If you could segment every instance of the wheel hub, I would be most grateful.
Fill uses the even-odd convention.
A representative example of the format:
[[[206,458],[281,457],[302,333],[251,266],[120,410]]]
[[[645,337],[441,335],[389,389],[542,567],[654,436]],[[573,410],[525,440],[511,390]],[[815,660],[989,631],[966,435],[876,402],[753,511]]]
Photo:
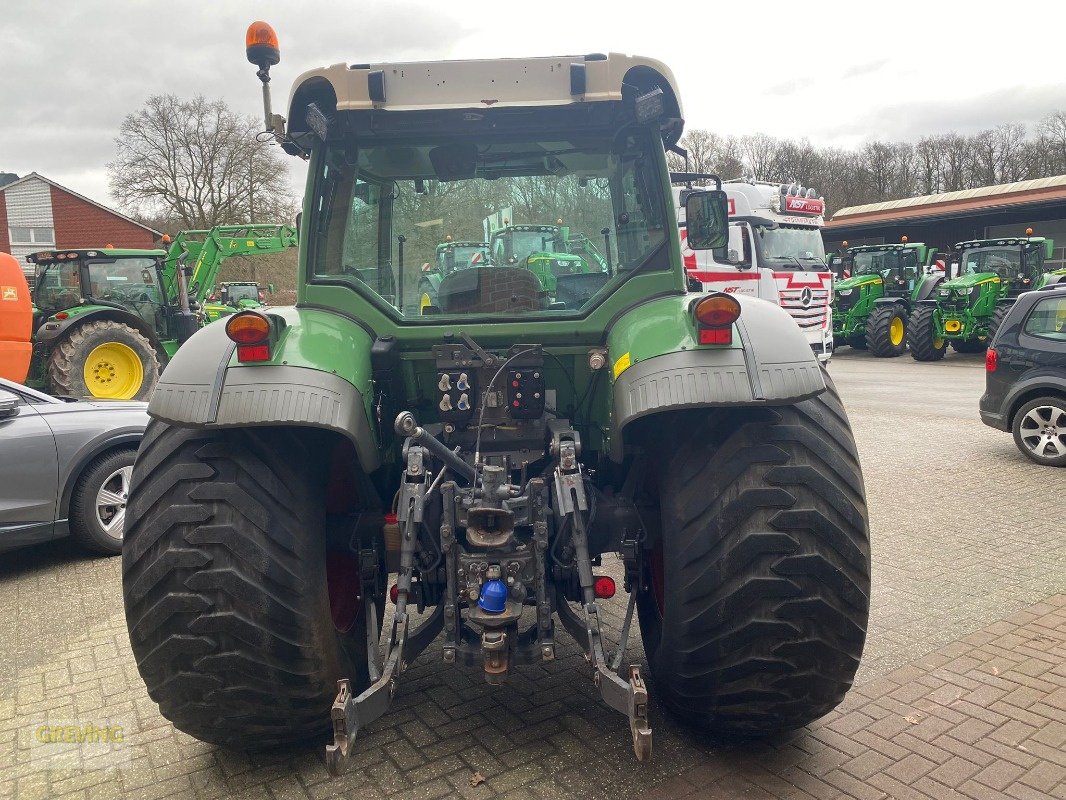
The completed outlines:
[[[135,397],[140,390],[144,379],[144,372],[140,357],[133,348],[121,342],[112,342],[101,343],[91,351],[84,362],[83,377],[88,394],[97,398],[127,400]]]

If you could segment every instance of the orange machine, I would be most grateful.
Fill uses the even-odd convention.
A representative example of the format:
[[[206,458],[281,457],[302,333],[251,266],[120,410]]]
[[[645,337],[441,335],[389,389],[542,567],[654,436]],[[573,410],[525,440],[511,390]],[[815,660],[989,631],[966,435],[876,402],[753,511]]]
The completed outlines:
[[[32,302],[28,285],[18,261],[10,254],[0,253],[0,376],[22,384],[27,376],[31,360]]]

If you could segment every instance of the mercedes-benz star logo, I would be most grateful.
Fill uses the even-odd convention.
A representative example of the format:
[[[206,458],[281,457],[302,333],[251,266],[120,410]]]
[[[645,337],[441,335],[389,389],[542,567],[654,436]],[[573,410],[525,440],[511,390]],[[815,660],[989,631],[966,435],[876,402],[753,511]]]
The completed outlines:
[[[801,293],[801,302],[804,307],[809,307],[812,301],[813,296],[812,292],[810,288],[804,288]]]

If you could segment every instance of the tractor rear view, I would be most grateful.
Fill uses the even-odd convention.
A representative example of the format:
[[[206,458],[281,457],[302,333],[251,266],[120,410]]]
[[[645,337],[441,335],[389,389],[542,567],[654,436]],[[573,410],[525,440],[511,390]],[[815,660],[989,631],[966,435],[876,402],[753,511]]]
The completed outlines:
[[[864,646],[870,594],[869,528],[862,475],[850,425],[834,386],[788,313],[759,299],[688,290],[665,155],[682,134],[681,100],[669,68],[645,57],[596,55],[402,64],[336,64],[298,77],[285,119],[265,114],[283,149],[308,161],[297,306],[243,311],[197,332],[174,357],[150,405],[151,421],[134,470],[123,552],[123,593],[132,649],[150,695],[177,728],[203,740],[249,750],[318,738],[334,775],[351,767],[359,731],[386,712],[420,653],[502,685],[527,666],[555,661],[564,634],[575,639],[591,666],[591,690],[624,719],[637,758],[652,756],[649,692],[695,729],[763,734],[799,727],[835,708],[850,687]],[[468,265],[441,283],[436,313],[419,306],[418,281],[440,242],[426,227],[466,233],[483,219],[488,197],[497,209],[531,198],[529,219],[574,220],[572,235],[604,243],[604,266],[583,274],[557,274],[554,294],[527,261]],[[728,242],[726,197],[721,191],[693,191],[686,200],[689,248],[720,249]],[[596,567],[611,552],[624,564],[625,623],[607,642],[601,604],[619,588]],[[281,56],[269,25],[252,25],[247,50],[265,85]],[[635,614],[639,619],[650,675],[626,651]],[[391,624],[381,630],[385,602],[395,603]]]
[[[918,361],[933,361],[943,359],[949,343],[959,353],[981,353],[988,347],[1004,317],[1018,295],[1058,281],[1059,275],[1045,270],[1044,265],[1055,249],[1053,240],[1033,236],[1031,227],[1024,237],[966,241],[955,245],[952,255],[954,277],[940,284],[932,297],[920,303],[912,314],[909,341],[912,356]]]

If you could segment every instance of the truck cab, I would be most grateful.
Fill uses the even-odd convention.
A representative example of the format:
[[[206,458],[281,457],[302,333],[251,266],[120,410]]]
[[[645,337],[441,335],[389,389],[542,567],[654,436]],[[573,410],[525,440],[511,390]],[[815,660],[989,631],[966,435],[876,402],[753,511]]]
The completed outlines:
[[[824,200],[813,190],[796,185],[757,181],[734,180],[723,182],[730,217],[729,244],[725,251],[704,251],[698,253],[687,248],[683,200],[689,189],[674,186],[674,195],[678,211],[686,270],[704,289],[763,298],[784,308],[798,325],[820,361],[827,362],[833,353],[831,300],[833,277],[828,268],[820,229],[824,224]]]

